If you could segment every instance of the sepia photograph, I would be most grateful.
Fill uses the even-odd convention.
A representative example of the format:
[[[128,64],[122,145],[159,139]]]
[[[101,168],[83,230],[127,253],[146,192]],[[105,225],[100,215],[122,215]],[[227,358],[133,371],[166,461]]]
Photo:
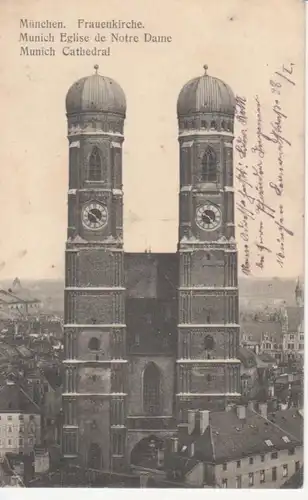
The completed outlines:
[[[304,266],[305,154],[305,2],[298,0],[175,0],[87,1],[1,0],[1,36],[0,95],[2,115],[0,209],[0,482],[2,488],[271,489],[303,489],[304,447],[304,318],[305,284]]]

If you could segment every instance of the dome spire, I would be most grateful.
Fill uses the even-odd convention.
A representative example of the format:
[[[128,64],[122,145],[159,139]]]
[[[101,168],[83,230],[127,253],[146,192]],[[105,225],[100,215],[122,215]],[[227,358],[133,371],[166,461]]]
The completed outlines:
[[[97,64],[94,65],[95,73],[96,74],[98,74],[99,65]]]
[[[208,65],[206,64],[203,66],[204,70],[204,75],[207,75]]]

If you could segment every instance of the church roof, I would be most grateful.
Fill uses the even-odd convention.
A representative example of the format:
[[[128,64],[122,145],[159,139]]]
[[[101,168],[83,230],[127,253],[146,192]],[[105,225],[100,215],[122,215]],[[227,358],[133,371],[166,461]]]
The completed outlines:
[[[193,79],[186,83],[180,92],[177,103],[177,110],[178,116],[185,116],[197,113],[223,113],[233,116],[235,108],[235,98],[233,92],[229,86],[221,80],[207,74],[207,66],[204,66],[205,71],[204,75]]]
[[[108,77],[97,74],[98,66],[95,65],[96,73],[78,80],[70,88],[66,97],[66,110],[68,115],[70,114],[86,112],[107,112],[119,114],[125,117],[126,105],[126,100],[124,92],[118,83],[114,80]]]

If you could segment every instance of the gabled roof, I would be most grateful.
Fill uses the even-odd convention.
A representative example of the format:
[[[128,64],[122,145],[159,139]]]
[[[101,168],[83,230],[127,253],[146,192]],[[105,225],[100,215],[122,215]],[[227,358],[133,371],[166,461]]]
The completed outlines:
[[[0,358],[15,358],[19,356],[19,354],[15,347],[10,345],[9,344],[4,342],[0,342]]]
[[[282,324],[278,321],[248,321],[250,322],[243,321],[241,324],[241,333],[242,337],[245,334],[249,338],[251,335],[251,340],[256,341],[260,343],[265,335],[268,335],[269,338],[273,338],[274,341],[278,342],[282,336]]]
[[[291,408],[287,410],[281,410],[269,415],[269,419],[278,426],[297,438],[298,440],[303,441],[304,428],[303,421],[303,415],[301,414],[301,410]]]
[[[26,358],[34,356],[33,355],[33,354],[26,346],[22,345],[16,345],[16,350],[20,353],[22,357],[26,357]]]
[[[0,289],[0,301],[7,304],[30,303],[39,303],[40,301],[32,296],[31,292],[27,289],[21,287],[17,287],[8,290]]]
[[[17,297],[10,293],[2,289],[0,289],[0,300],[2,303],[9,304],[20,303],[20,301]]]
[[[247,416],[245,421],[239,420],[235,412],[216,412],[212,414],[210,419],[212,431],[213,447],[216,461],[229,460],[236,457],[240,458],[249,455],[259,454],[288,448],[282,437],[288,435],[290,442],[289,444],[294,446],[301,444],[297,438],[286,431],[277,426],[254,411],[246,409]],[[274,444],[269,447],[266,443],[267,439]]]
[[[245,368],[249,368],[256,367],[257,363],[256,362],[256,357],[253,351],[245,347],[241,346],[240,345],[238,352],[238,357],[242,363]]]
[[[15,413],[40,414],[40,409],[27,393],[17,384],[13,382],[9,382],[0,389],[0,412],[8,412]]]
[[[295,429],[289,425],[283,427],[252,410],[246,409],[246,419],[239,419],[235,410],[215,412],[210,413],[210,424],[202,436],[197,426],[191,436],[186,433],[184,428],[179,435],[180,447],[187,446],[187,450],[190,443],[195,442],[195,458],[214,463],[221,463],[233,460],[239,460],[244,457],[259,454],[263,454],[302,445],[303,441],[302,436],[299,431],[295,432],[290,432]],[[300,417],[297,422],[298,427],[303,426],[303,419]]]
[[[264,363],[272,363],[276,364],[277,362],[277,360],[269,354],[267,353],[261,353],[257,355],[258,359]]]
[[[57,388],[61,387],[63,381],[61,376],[58,372],[58,371],[54,369],[49,369],[47,368],[42,371],[44,371],[44,375],[47,381],[50,385],[52,389],[56,390]]]

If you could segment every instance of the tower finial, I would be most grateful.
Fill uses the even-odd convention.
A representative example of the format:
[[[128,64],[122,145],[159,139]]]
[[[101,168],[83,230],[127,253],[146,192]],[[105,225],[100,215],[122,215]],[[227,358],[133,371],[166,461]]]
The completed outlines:
[[[97,64],[94,65],[95,73],[98,74],[99,65]]]
[[[206,64],[203,66],[204,70],[204,74],[207,75],[208,65]]]

